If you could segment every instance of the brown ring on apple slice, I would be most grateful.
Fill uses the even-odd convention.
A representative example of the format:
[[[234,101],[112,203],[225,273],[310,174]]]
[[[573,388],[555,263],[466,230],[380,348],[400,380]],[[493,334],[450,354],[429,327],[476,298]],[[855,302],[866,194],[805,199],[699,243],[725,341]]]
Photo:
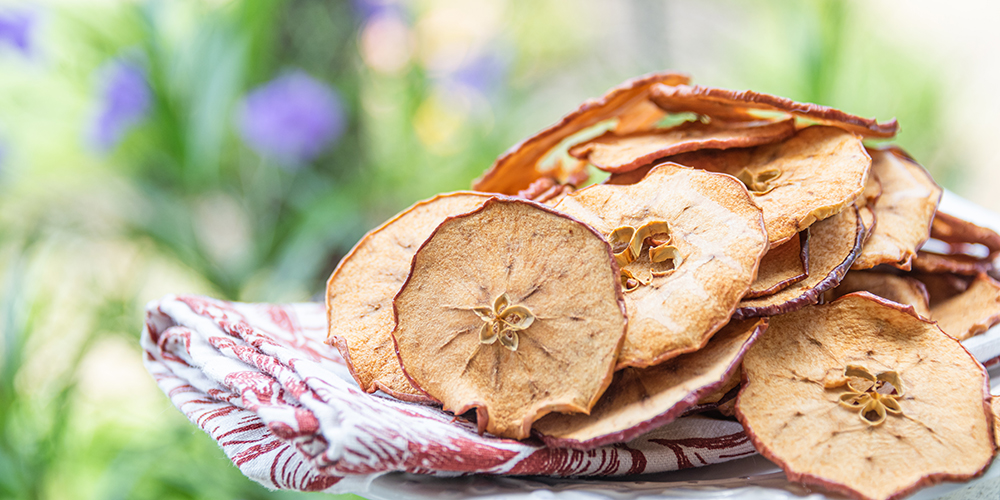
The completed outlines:
[[[977,276],[969,286],[967,290],[936,305],[930,309],[930,318],[938,322],[938,326],[946,333],[959,340],[963,340],[984,333],[990,328],[1000,322],[1000,284],[983,272]]]
[[[548,446],[588,450],[602,445],[629,441],[642,434],[673,421],[698,402],[701,397],[711,393],[726,383],[733,372],[738,372],[741,358],[757,337],[767,326],[767,319],[760,319],[732,322],[716,333],[702,349],[682,355],[658,365],[646,368],[627,368],[616,372],[611,385],[589,414],[549,414],[536,422],[534,429]]]
[[[771,246],[778,246],[815,222],[832,216],[852,204],[864,192],[869,174],[871,161],[860,139],[855,135],[834,127],[810,126],[781,142],[757,147],[722,150],[704,150],[672,156],[669,160],[686,166],[733,175],[744,183],[763,212]],[[617,179],[608,183],[620,183]]]
[[[653,87],[649,98],[662,109],[670,113],[691,112],[722,120],[737,121],[746,121],[754,119],[757,111],[788,113],[815,123],[837,127],[865,137],[877,137],[884,138],[893,137],[899,128],[895,119],[881,123],[875,120],[852,115],[831,107],[808,103],[801,103],[782,97],[747,90],[737,91],[702,86],[678,85],[671,86],[665,82]]]
[[[327,282],[326,303],[329,329],[327,343],[336,347],[343,356],[352,375],[365,392],[370,393],[380,390],[400,400],[426,402],[433,401],[411,385],[400,368],[391,336],[395,321],[392,312],[392,300],[406,279],[413,254],[439,224],[448,217],[471,211],[484,203],[491,195],[471,192],[455,192],[440,195],[416,203],[365,235],[341,261]]]
[[[593,185],[570,194],[556,208],[587,223],[604,235],[621,234],[618,229],[632,228],[627,237],[632,238],[636,230],[652,222],[664,222],[669,229],[669,242],[678,252],[668,267],[651,261],[654,238],[649,238],[635,256],[637,260],[625,265],[624,271],[632,270],[641,275],[625,298],[629,319],[628,333],[618,361],[618,368],[651,366],[681,354],[701,348],[716,331],[724,326],[756,275],[760,259],[768,247],[760,208],[755,205],[743,185],[733,177],[666,163],[653,168],[641,182],[630,185]]]
[[[610,90],[602,98],[587,100],[576,110],[566,115],[558,122],[517,144],[499,157],[488,170],[473,182],[473,188],[478,191],[514,194],[526,188],[538,178],[546,176],[556,177],[560,182],[566,182],[565,177],[573,173],[565,171],[548,171],[541,162],[552,149],[571,136],[603,121],[625,114],[637,106],[645,106],[651,86],[658,83],[678,84],[690,81],[687,75],[670,72],[648,74],[629,80]]]
[[[545,206],[519,198],[491,198],[477,210],[444,220],[414,254],[408,278],[393,301],[396,323],[392,334],[402,369],[412,384],[443,404],[444,409],[458,415],[475,408],[479,429],[498,436],[519,439],[528,437],[533,421],[550,412],[588,412],[610,383],[627,324],[617,268],[608,243],[593,228]]]
[[[607,172],[618,173],[630,171],[671,155],[705,149],[744,148],[777,142],[794,134],[796,130],[793,119],[775,121],[761,121],[745,123],[704,123],[692,121],[668,128],[624,135],[608,132],[594,139],[573,147],[568,151],[572,156],[589,162],[599,169]]]
[[[913,278],[885,273],[866,271],[849,271],[839,285],[831,291],[834,298],[860,291],[866,291],[882,298],[905,306],[908,305],[913,307],[915,312],[923,318],[931,318],[928,293],[924,284]]]
[[[743,299],[732,317],[738,319],[787,313],[817,302],[824,292],[837,286],[847,272],[863,244],[865,232],[856,208],[852,205],[839,214],[819,222],[810,227],[809,245],[810,251],[808,277],[774,294],[758,298]]]
[[[744,298],[756,298],[774,294],[806,278],[808,274],[809,246],[809,228],[799,232],[799,238],[793,238],[782,244],[769,250],[762,258],[757,277]]]
[[[872,206],[877,223],[873,232],[851,269],[857,270],[869,269],[881,264],[889,264],[900,269],[909,270],[917,250],[927,240],[942,191],[926,171],[903,151],[893,146],[867,150],[872,158],[872,172],[881,184],[882,194]]]
[[[819,485],[853,498],[877,500],[898,499],[918,489],[944,481],[964,481],[983,472],[995,453],[988,378],[984,368],[954,339],[944,333],[931,322],[919,317],[910,309],[861,291],[825,304],[770,318],[770,325],[743,358],[744,384],[736,402],[737,415],[758,451],[783,468],[790,481]],[[853,404],[859,395],[873,404],[862,406]],[[864,414],[881,406],[882,416]]]

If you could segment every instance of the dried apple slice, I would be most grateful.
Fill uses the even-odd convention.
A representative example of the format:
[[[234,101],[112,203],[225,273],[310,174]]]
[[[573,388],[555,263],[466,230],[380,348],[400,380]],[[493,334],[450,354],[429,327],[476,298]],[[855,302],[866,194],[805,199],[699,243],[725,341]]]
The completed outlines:
[[[868,150],[872,158],[872,173],[877,176],[882,188],[882,194],[872,206],[877,223],[873,232],[851,269],[857,270],[869,269],[880,264],[889,264],[904,270],[909,270],[917,249],[927,240],[942,191],[924,169],[899,148],[890,146],[885,148]]]
[[[584,450],[611,443],[626,442],[657,427],[670,423],[699,401],[702,396],[713,392],[725,384],[733,372],[738,372],[740,360],[760,332],[766,329],[767,322],[764,318],[731,323],[714,335],[704,348],[649,368],[627,368],[616,373],[608,389],[589,414],[550,414],[537,421],[534,427],[548,446],[566,447]]]
[[[956,254],[945,255],[923,251],[918,251],[911,263],[912,269],[925,273],[952,273],[967,276],[974,276],[992,271],[993,267],[992,262],[972,255]]]
[[[737,415],[758,451],[783,468],[790,481],[822,485],[828,489],[857,498],[880,500],[901,497],[917,489],[946,480],[966,480],[984,471],[994,454],[988,382],[985,370],[957,341],[941,332],[932,322],[920,318],[908,309],[861,291],[825,304],[770,318],[770,325],[743,359],[744,384],[736,403]]]
[[[486,201],[491,196],[480,193],[456,192],[436,196],[415,204],[364,236],[342,260],[328,281],[326,297],[329,331],[327,341],[341,352],[352,374],[363,390],[370,393],[380,390],[397,398],[410,401],[429,401],[426,395],[414,388],[404,376],[398,361],[391,336],[395,320],[392,313],[392,300],[406,279],[413,253],[440,223],[448,217],[471,211]]]
[[[985,332],[991,327],[1000,323],[1000,284],[984,273],[977,276],[967,290],[941,303],[930,309],[930,318],[938,322],[938,326],[945,332],[959,340],[963,340]]]
[[[986,247],[989,253],[983,260],[993,260],[1000,252],[1000,235],[990,229],[980,226],[943,212],[936,212],[931,228],[931,237],[949,244],[953,246],[955,250],[960,252],[965,244],[980,244]]]
[[[756,202],[763,210],[771,247],[780,244],[815,222],[832,216],[851,204],[864,192],[871,162],[859,137],[834,127],[812,126],[800,131],[790,138],[778,143],[746,149],[704,150],[672,156],[670,161],[697,168],[734,175],[746,184]]]
[[[600,170],[616,173],[625,172],[650,164],[657,159],[676,154],[704,149],[724,149],[749,147],[777,142],[795,133],[794,119],[777,121],[762,121],[746,123],[726,124],[687,122],[670,128],[622,135],[611,132],[569,149],[569,153],[575,157],[588,161]]]
[[[863,271],[850,271],[844,278],[838,286],[832,290],[834,298],[860,291],[866,291],[904,306],[912,306],[915,312],[923,318],[930,318],[929,298],[928,293],[923,283],[913,278],[884,273]]]
[[[494,198],[473,212],[445,220],[416,252],[409,276],[393,302],[397,323],[393,333],[400,361],[410,381],[457,415],[476,408],[479,428],[498,436],[522,439],[528,436],[533,422],[550,411],[588,412],[610,382],[627,323],[617,270],[608,243],[593,229],[547,207],[517,198]]]
[[[838,214],[810,226],[808,274],[806,278],[772,295],[756,298],[746,298],[741,301],[733,316],[738,319],[787,313],[817,302],[824,292],[838,285],[856,257],[864,241],[865,231],[856,208],[852,206]]]
[[[620,115],[628,115],[633,108],[647,106],[649,88],[656,83],[679,84],[689,81],[688,75],[669,72],[653,73],[629,80],[609,91],[602,98],[587,100],[576,110],[565,116],[557,123],[517,144],[500,156],[488,170],[472,183],[475,190],[508,194],[513,194],[528,187],[536,179],[547,176],[555,177],[561,182],[573,172],[552,171],[543,164],[546,155],[564,140],[594,125]]]
[[[932,308],[945,301],[967,290],[971,279],[963,276],[949,273],[933,273],[911,272],[907,275],[920,281],[924,284],[929,296],[929,306]]]
[[[568,195],[556,208],[592,226],[602,234],[636,242],[638,230],[656,222],[665,223],[670,234],[651,234],[639,241],[638,252],[631,251],[632,246],[619,241],[619,257],[634,257],[622,269],[626,290],[625,298],[629,319],[628,333],[617,366],[649,366],[703,346],[716,331],[727,323],[733,310],[754,279],[760,259],[768,247],[760,209],[753,203],[744,187],[735,178],[667,163],[657,166],[639,183],[625,186],[596,184]],[[663,249],[663,255],[676,251],[668,261],[657,263],[653,257],[662,255],[655,249]]]
[[[808,274],[809,236],[808,228],[799,233],[799,238],[794,238],[768,251],[762,258],[757,277],[744,298],[755,298],[774,294],[806,278]]]
[[[650,93],[650,99],[666,112],[692,112],[722,120],[737,121],[748,121],[757,117],[756,111],[788,113],[813,122],[837,127],[865,137],[893,137],[898,129],[898,125],[895,119],[882,123],[846,113],[836,109],[815,104],[796,102],[786,98],[756,92],[748,90],[738,91],[700,86],[678,85],[671,86],[666,82],[654,86]]]
[[[1000,396],[995,396],[991,397],[992,405],[994,433],[994,438],[998,447],[1000,447]]]

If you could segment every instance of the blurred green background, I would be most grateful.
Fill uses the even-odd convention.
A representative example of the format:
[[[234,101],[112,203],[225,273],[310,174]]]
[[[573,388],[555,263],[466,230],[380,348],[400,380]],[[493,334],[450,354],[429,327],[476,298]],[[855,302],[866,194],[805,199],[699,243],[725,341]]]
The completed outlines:
[[[928,167],[942,185],[996,210],[997,133],[991,119],[1000,109],[995,90],[998,8],[981,1],[946,9],[936,2],[867,1],[441,0],[206,0],[64,1],[0,2],[0,498],[149,498],[302,498],[306,494],[267,491],[241,476],[211,440],[176,411],[142,368],[138,340],[145,302],[169,293],[196,293],[245,301],[302,301],[317,297],[335,264],[363,233],[411,203],[442,191],[462,189],[509,146],[626,78],[667,67],[691,73],[696,83],[774,93],[883,119],[898,117],[903,129],[897,140]]]

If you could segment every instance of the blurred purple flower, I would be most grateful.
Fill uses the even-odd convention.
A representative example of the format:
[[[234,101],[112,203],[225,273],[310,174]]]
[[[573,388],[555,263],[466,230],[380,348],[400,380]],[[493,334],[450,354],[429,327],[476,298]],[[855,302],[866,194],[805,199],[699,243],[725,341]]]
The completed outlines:
[[[0,11],[0,44],[8,45],[26,56],[30,56],[34,49],[34,35],[38,17],[36,11],[29,9],[8,8]]]
[[[485,95],[490,93],[502,85],[506,77],[508,67],[508,63],[499,53],[491,51],[463,64],[453,72],[446,77],[447,83],[460,85]]]
[[[136,64],[122,60],[115,60],[101,70],[100,99],[99,110],[91,130],[92,141],[101,151],[108,151],[116,145],[128,130],[140,122],[148,113],[152,98],[151,90],[147,82],[144,71]]]
[[[341,100],[335,90],[301,71],[295,71],[283,75],[251,91],[244,99],[238,122],[240,133],[244,142],[260,155],[278,160],[286,167],[294,168],[313,159],[337,140],[344,131],[345,121]]]
[[[355,11],[362,20],[367,20],[377,16],[388,15],[402,17],[402,8],[395,0],[353,0],[352,3]]]

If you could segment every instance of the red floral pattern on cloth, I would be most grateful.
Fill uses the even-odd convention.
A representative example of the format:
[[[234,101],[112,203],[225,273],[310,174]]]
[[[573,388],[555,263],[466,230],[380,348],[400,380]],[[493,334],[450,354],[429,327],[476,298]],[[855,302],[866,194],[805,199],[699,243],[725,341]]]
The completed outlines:
[[[324,305],[313,303],[283,305],[234,303],[189,295],[169,296],[149,304],[142,339],[145,366],[176,407],[218,442],[226,454],[245,475],[269,488],[338,493],[362,491],[373,475],[396,471],[446,476],[483,474],[570,476],[609,476],[659,472],[723,462],[757,453],[738,423],[694,416],[683,418],[625,444],[611,445],[589,451],[549,448],[537,442],[522,442],[477,434],[475,424],[433,406],[399,401],[380,394],[365,394],[356,384],[337,350],[324,344],[327,329]]]

